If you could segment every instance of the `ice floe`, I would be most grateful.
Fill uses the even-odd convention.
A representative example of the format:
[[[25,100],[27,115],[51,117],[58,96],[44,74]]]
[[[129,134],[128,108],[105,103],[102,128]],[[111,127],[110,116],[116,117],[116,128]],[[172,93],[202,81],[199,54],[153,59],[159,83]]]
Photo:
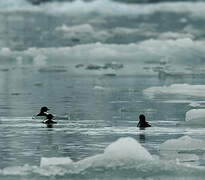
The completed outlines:
[[[199,165],[199,155],[201,155],[202,156],[205,152],[205,142],[201,140],[192,138],[188,136],[184,136],[177,139],[172,139],[168,140],[161,144],[159,148],[160,152],[160,155],[165,159],[169,159],[176,160],[182,163],[190,164],[195,165]]]
[[[131,6],[126,4],[114,2],[109,0],[101,1],[93,1],[89,2],[80,1],[76,1],[64,3],[51,3],[43,4],[39,6],[33,6],[25,0],[19,0],[18,2],[10,0],[0,2],[0,7],[1,11],[14,11],[21,10],[33,12],[38,11],[45,13],[54,14],[65,14],[69,15],[78,16],[83,14],[94,13],[94,12],[103,15],[125,15],[129,16],[133,15],[137,16],[144,15],[150,15],[159,12],[185,13],[189,13],[192,17],[205,17],[204,10],[204,6],[205,6],[204,2],[185,2],[171,3],[173,2],[151,4],[151,3],[146,5],[134,4]],[[55,7],[58,6],[58,8]]]
[[[111,144],[105,149],[103,154],[100,154],[86,158],[77,162],[73,162],[73,165],[78,168],[82,170],[83,169],[94,167],[114,167],[121,166],[129,164],[135,164],[139,162],[154,160],[151,154],[134,139],[129,137],[125,137],[127,138],[121,138]],[[61,160],[61,158],[53,158],[55,159],[49,158],[41,158],[41,165],[51,165],[60,164]],[[69,165],[71,162],[69,158],[67,159],[64,160],[66,161],[62,161],[62,165],[68,162]]]
[[[159,151],[164,150],[168,150],[172,151],[173,150],[177,151],[186,150],[194,150],[198,149],[205,150],[205,142],[201,140],[192,138],[188,136],[183,136],[177,139],[172,139],[168,140],[161,144],[159,149],[161,150]]]
[[[41,159],[40,166],[46,166],[53,165],[57,165],[61,164],[59,165],[64,165],[72,163],[72,160],[68,157],[53,157],[49,158],[43,157]]]
[[[205,109],[194,109],[187,111],[185,117],[185,123],[193,125],[201,125],[205,124]]]
[[[179,177],[187,178],[188,177],[199,177],[198,179],[204,179],[204,168],[198,166],[190,165],[191,162],[198,160],[196,154],[195,156],[183,154],[180,159],[175,160],[177,161],[164,160],[160,160],[159,158],[152,155],[134,139],[130,137],[125,137],[120,139],[110,144],[106,149],[105,147],[104,153],[93,156],[88,157],[76,162],[72,161],[69,157],[42,157],[41,160],[40,166],[33,166],[27,165],[21,166],[7,167],[0,170],[0,177],[5,175],[9,175],[15,178],[16,175],[23,177],[27,176],[36,177],[43,178],[47,177],[56,176],[68,179],[75,177],[81,179],[88,178],[86,179],[91,179],[94,177],[98,179],[118,179],[130,178],[131,179],[138,177],[141,179],[141,177],[146,178],[155,177],[154,179],[166,179],[165,174],[169,177],[179,179]],[[186,137],[185,141],[190,139]],[[183,139],[179,140],[183,142]]]
[[[148,88],[143,91],[144,95],[152,99],[153,98],[157,96],[159,96],[164,94],[179,95],[188,96],[201,97],[205,97],[204,90],[205,92],[205,85],[199,85],[181,84],[171,84],[170,86],[166,86],[152,87]]]

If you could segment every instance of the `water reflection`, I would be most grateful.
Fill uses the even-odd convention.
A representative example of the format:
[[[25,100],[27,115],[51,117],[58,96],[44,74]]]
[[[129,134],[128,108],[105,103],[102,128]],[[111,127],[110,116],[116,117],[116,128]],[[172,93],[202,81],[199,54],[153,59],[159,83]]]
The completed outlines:
[[[50,128],[48,130],[53,130],[51,128],[53,128],[53,125],[51,124],[47,124],[47,128]]]
[[[146,138],[144,133],[140,133],[139,136],[139,142],[141,143],[145,143]]]

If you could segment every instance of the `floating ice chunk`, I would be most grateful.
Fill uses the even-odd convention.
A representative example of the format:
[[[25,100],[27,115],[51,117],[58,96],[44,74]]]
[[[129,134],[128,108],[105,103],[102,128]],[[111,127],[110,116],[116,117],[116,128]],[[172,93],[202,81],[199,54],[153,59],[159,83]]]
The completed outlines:
[[[27,165],[21,166],[19,166],[7,167],[1,170],[0,169],[0,174],[7,175],[24,175],[29,174],[27,173],[31,170],[31,166],[30,166],[26,164]]]
[[[84,170],[88,168],[105,167],[105,168],[123,166],[127,166],[134,165],[145,162],[145,163],[150,161],[154,159],[151,154],[134,139],[130,137],[125,137],[127,138],[121,138],[119,139],[115,142],[111,144],[105,149],[103,154],[100,154],[86,158],[77,162],[73,162],[69,157],[62,157],[58,158],[54,157],[52,158],[48,158],[42,157],[41,160],[40,166],[61,165],[70,165],[79,172]]]
[[[189,106],[194,107],[199,107],[200,105],[200,103],[196,102],[191,102],[189,105]]]
[[[184,136],[177,139],[174,139],[168,140],[161,144],[160,147],[160,151],[163,150],[168,150],[172,151],[173,150],[178,151],[187,150],[191,151],[189,150],[197,150],[195,149],[205,150],[205,142],[201,140],[195,139],[188,136]]]
[[[25,166],[11,167],[0,169],[0,176],[11,175],[25,175],[33,177],[54,177],[58,176],[61,177],[65,177],[68,179],[73,179],[73,175],[78,179],[84,179],[82,178],[92,179],[94,175],[95,179],[102,179],[102,177],[105,179],[125,179],[125,175],[127,179],[148,179],[152,178],[154,173],[154,179],[173,179],[203,179],[205,174],[205,168],[187,165],[182,164],[181,162],[197,161],[197,156],[195,155],[183,154],[181,158],[180,164],[177,158],[175,162],[173,161],[166,161],[158,159],[158,157],[151,156],[147,150],[142,147],[135,139],[128,137],[126,138],[121,138],[115,142],[111,144],[105,149],[104,153],[89,157],[77,162],[73,162],[68,158],[41,158],[41,167],[27,165]],[[54,167],[53,164],[58,165]],[[62,164],[65,166],[58,166]],[[61,162],[66,162],[64,164]]]
[[[193,109],[191,110],[190,110],[187,112],[186,113],[185,119],[186,123],[198,125],[197,124],[199,125],[202,124],[205,124],[205,109]]]
[[[177,159],[180,159],[181,162],[189,163],[194,161],[198,161],[199,160],[199,156],[198,156],[194,154],[185,154],[179,153],[181,154],[177,154],[179,155]]]
[[[168,140],[161,144],[159,148],[160,150],[160,154],[163,158],[168,159],[174,159],[182,163],[190,164],[195,165],[199,165],[199,158],[198,154],[194,154],[196,153],[196,150],[200,150],[204,151],[205,149],[205,142],[201,140],[190,138],[192,137],[186,136],[180,137],[182,138]]]
[[[49,158],[43,157],[41,159],[40,166],[44,166],[57,165],[67,165],[72,163],[72,160],[68,157],[53,157]]]
[[[6,55],[4,56],[9,55],[11,54],[11,52],[10,48],[6,47],[1,48],[1,51],[0,51],[2,55]]]
[[[160,152],[160,154],[164,159],[171,160],[177,160],[175,161],[181,163],[185,164],[194,165],[196,166],[200,164],[199,161],[199,156],[195,154],[191,154],[184,152],[186,153],[182,153],[175,151],[174,152],[172,151],[173,152],[167,151],[162,151],[164,152]]]
[[[187,23],[188,20],[186,18],[182,18],[178,20],[180,21],[179,22],[183,23]]]
[[[44,55],[40,55],[42,54],[38,55],[34,58],[34,64],[39,66],[43,66],[46,65],[46,61],[48,58]]]
[[[58,33],[59,31],[62,37],[62,32],[63,34],[63,38],[70,39],[71,39],[78,42],[81,41],[82,43],[82,41],[86,42],[96,40],[101,41],[99,40],[103,41],[110,36],[108,32],[100,30],[98,32],[92,25],[88,24],[85,24],[72,26],[68,26],[64,24],[60,27],[57,27],[56,30]]]
[[[92,89],[99,90],[106,90],[106,88],[101,86],[94,86],[94,88]]]
[[[115,142],[111,144],[105,149],[104,154],[106,157],[111,158],[116,160],[120,160],[120,159],[124,160],[125,159],[129,161],[129,160],[133,160],[133,159],[138,161],[145,160],[151,160],[152,158],[151,154],[134,139],[129,137],[125,138],[121,138]]]
[[[111,144],[105,149],[103,154],[101,154],[94,156],[86,158],[76,163],[77,167],[80,169],[85,169],[91,167],[104,167],[109,168],[107,167],[127,166],[134,165],[139,163],[140,162],[146,162],[152,160],[153,160],[153,158],[151,154],[134,139],[129,137],[125,137],[127,138],[121,138],[119,139],[115,142]]]
[[[145,95],[150,98],[153,98],[158,95],[167,94],[185,95],[187,96],[204,97],[205,97],[204,90],[205,92],[205,85],[198,85],[180,84],[173,84],[169,86],[156,87],[152,87],[148,88],[143,91],[144,95]]]

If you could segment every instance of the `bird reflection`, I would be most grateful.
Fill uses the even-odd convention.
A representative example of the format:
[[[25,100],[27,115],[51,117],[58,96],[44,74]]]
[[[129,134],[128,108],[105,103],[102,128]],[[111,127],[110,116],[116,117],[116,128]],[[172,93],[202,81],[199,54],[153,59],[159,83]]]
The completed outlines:
[[[145,143],[146,137],[145,139],[145,134],[144,133],[140,133],[139,135],[139,139],[140,143]]]
[[[53,128],[53,125],[51,124],[47,124],[47,128]]]

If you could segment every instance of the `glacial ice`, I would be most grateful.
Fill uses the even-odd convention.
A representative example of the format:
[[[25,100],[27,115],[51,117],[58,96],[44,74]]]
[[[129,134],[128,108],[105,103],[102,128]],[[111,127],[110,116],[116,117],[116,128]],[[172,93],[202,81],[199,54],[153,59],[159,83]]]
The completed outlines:
[[[78,177],[78,174],[81,178],[85,176],[90,178],[89,173],[91,173],[91,177],[93,177],[93,171],[96,178],[101,177],[102,173],[108,173],[108,177],[110,174],[110,179],[113,179],[113,174],[116,178],[116,171],[123,174],[130,173],[125,176],[132,178],[138,175],[140,179],[143,177],[152,177],[154,172],[155,177],[157,177],[153,179],[163,179],[162,176],[164,177],[164,173],[168,174],[169,178],[171,174],[171,179],[181,177],[196,177],[196,173],[201,175],[198,177],[204,177],[204,168],[199,168],[199,166],[189,166],[194,161],[198,161],[198,156],[190,154],[183,154],[178,157],[177,161],[163,160],[158,159],[158,157],[153,156],[134,139],[130,137],[125,137],[120,139],[110,144],[106,149],[105,147],[104,153],[89,157],[79,161],[74,162],[68,157],[54,157],[50,158],[42,157],[40,166],[32,166],[28,165],[13,167],[8,167],[0,170],[0,175],[18,175],[22,176],[27,175],[39,175],[44,178],[54,176],[66,177],[68,178],[73,177],[73,174]],[[185,138],[180,138],[174,141],[181,141],[179,142],[188,141],[195,142],[192,138],[188,137],[183,137]],[[117,179],[122,179],[125,177],[120,178],[122,174],[118,174]],[[168,143],[170,140],[166,143],[173,145],[177,143]],[[94,173],[97,171],[97,174]]]
[[[103,154],[97,154],[99,155],[89,157],[77,162],[76,164],[80,169],[82,168],[84,169],[90,167],[114,167],[126,165],[133,165],[140,162],[144,162],[148,161],[153,160],[153,158],[151,154],[134,139],[130,137],[124,137],[126,138],[121,138],[119,139],[115,142],[111,144],[105,149]]]
[[[200,159],[197,153],[197,151],[201,151],[202,154],[205,149],[205,142],[201,140],[195,139],[188,136],[184,136],[177,139],[172,139],[168,140],[161,144],[159,148],[161,157],[162,157],[165,159],[171,160],[175,160],[181,163],[189,164],[194,165],[199,165],[199,159]]]
[[[40,166],[44,166],[57,165],[67,165],[72,163],[72,160],[68,157],[49,157],[51,158],[42,157],[41,159]]]
[[[140,162],[148,161],[153,160],[153,158],[151,154],[134,139],[130,137],[124,137],[126,138],[121,138],[114,142],[109,145],[104,151],[104,153],[95,155],[95,156],[88,157],[82,160],[76,162],[72,162],[72,160],[68,157],[52,158],[48,158],[42,157],[40,166],[57,165],[62,165],[69,164],[73,163],[73,166],[80,170],[83,170],[90,167],[114,167],[126,165],[133,165]]]
[[[124,159],[129,160],[134,159],[138,161],[145,160],[152,160],[152,157],[150,153],[143,147],[134,139],[129,137],[125,137],[127,138],[121,138],[119,139],[115,142],[111,144],[105,149],[104,154],[106,157],[116,159]]]
[[[194,102],[190,102],[189,106],[192,107],[200,107],[201,103],[200,105],[200,102],[196,102],[192,101]]]
[[[164,69],[167,65],[176,71],[172,72],[172,70],[167,70],[169,75],[171,71],[171,76],[176,76],[178,71],[179,72],[187,73],[186,66],[188,60],[190,65],[197,66],[194,58],[196,53],[200,52],[204,52],[205,43],[204,41],[196,42],[188,38],[183,39],[171,40],[147,40],[140,43],[120,44],[107,44],[99,43],[83,44],[70,47],[46,48],[29,48],[23,51],[16,51],[5,47],[0,49],[0,57],[9,63],[13,62],[15,64],[17,61],[19,65],[26,65],[43,66],[48,65],[50,66],[62,63],[70,68],[77,67],[83,67],[78,65],[82,64],[85,66],[81,69],[75,68],[70,70],[80,73],[99,73],[99,70],[117,70],[120,69],[119,73],[122,74],[154,74],[159,73],[158,67]],[[144,91],[156,96],[156,91],[163,93],[171,93],[168,91],[175,91],[175,88],[188,90],[184,93],[195,91],[199,88],[202,90],[198,90],[196,94],[193,92],[195,96],[201,96],[204,94],[199,92],[204,91],[205,87],[202,85],[174,84],[170,86],[160,87],[153,87]],[[101,64],[101,66],[93,66],[98,72],[89,72],[84,69],[90,64],[93,65],[97,65]],[[182,50],[186,50],[187,54],[181,54]],[[198,61],[205,57],[199,55]],[[159,50],[159,48],[163,42],[163,48]],[[198,73],[204,70],[198,68]],[[155,62],[155,64],[145,62]],[[19,57],[21,57],[19,61]]]
[[[205,124],[205,109],[194,109],[187,111],[185,116],[185,120],[187,124],[200,125]]]
[[[35,12],[35,11],[44,13],[55,14],[59,14],[72,15],[79,16],[83,14],[98,12],[98,14],[107,15],[111,16],[112,15],[123,15],[130,16],[134,15],[138,16],[143,15],[150,15],[157,12],[161,12],[184,13],[189,13],[191,17],[204,17],[204,2],[188,2],[190,3],[185,2],[171,3],[173,2],[151,4],[145,5],[147,6],[133,4],[132,6],[121,3],[117,3],[109,0],[101,1],[91,1],[90,3],[82,1],[78,1],[63,3],[44,4],[36,7],[30,4],[25,0],[19,0],[15,3],[11,0],[5,1],[0,1],[0,11],[14,11],[18,10],[31,12]],[[58,5],[58,8],[55,6]]]
[[[174,151],[191,150],[195,150],[199,149],[201,150],[205,150],[205,142],[201,140],[192,138],[188,136],[185,136],[181,137],[177,139],[172,139],[168,140],[161,144],[159,148],[161,150],[159,151],[165,150]]]

